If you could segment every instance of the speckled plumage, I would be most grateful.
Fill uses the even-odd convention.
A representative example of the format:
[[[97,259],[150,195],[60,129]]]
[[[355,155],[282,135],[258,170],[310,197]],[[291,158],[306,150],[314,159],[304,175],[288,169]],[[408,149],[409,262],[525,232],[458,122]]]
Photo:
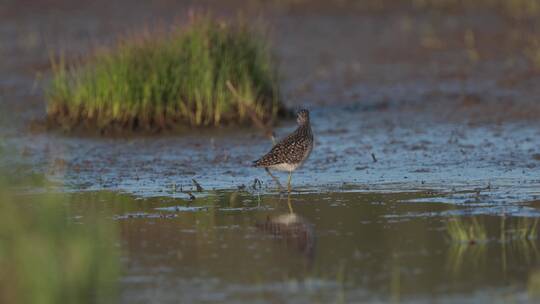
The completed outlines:
[[[299,110],[297,121],[299,125],[297,129],[278,143],[265,155],[252,164],[256,167],[263,167],[281,171],[286,171],[291,172],[297,169],[308,157],[313,147],[313,136],[309,119],[309,112],[306,110]]]

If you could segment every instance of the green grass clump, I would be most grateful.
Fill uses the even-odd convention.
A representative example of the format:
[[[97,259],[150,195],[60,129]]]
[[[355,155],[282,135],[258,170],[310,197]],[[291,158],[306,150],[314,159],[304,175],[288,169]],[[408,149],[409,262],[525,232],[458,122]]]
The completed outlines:
[[[447,226],[447,233],[451,241],[460,242],[476,243],[477,242],[484,242],[488,240],[487,230],[486,225],[480,223],[474,216],[470,221],[459,218],[453,218],[448,221]],[[491,237],[493,240],[497,240],[503,243],[510,241],[535,240],[538,238],[538,228],[540,220],[538,219],[521,218],[509,225],[506,222],[506,218],[502,217],[499,229],[499,235]]]
[[[447,225],[447,233],[450,239],[455,242],[470,243],[484,242],[488,240],[487,235],[486,229],[484,225],[480,224],[476,218],[474,218],[470,221],[465,221],[458,218],[454,218],[449,221]]]
[[[188,25],[165,34],[147,33],[124,39],[111,49],[98,51],[85,63],[67,65],[63,60],[53,61],[54,76],[47,95],[48,101],[47,110],[49,121],[71,129],[82,124],[101,129],[112,127],[131,130],[172,128],[176,125],[213,126],[224,124],[239,124],[251,122],[267,124],[275,119],[282,109],[279,97],[276,69],[268,49],[267,44],[258,31],[251,30],[249,26],[242,22],[229,23],[215,21],[208,17],[196,17]]]
[[[19,195],[8,189],[0,176],[0,303],[27,303],[44,304],[67,303],[114,303],[116,299],[119,268],[119,258],[116,246],[117,238],[116,230],[111,220],[103,220],[98,216],[83,216],[82,223],[76,223],[63,201],[63,195],[58,195],[53,199],[49,194]]]
[[[508,231],[504,231],[500,233],[506,232],[510,234],[509,237],[513,240],[534,240],[538,239],[538,225],[540,221],[538,218],[530,219],[532,218],[520,218],[515,225],[510,227]]]

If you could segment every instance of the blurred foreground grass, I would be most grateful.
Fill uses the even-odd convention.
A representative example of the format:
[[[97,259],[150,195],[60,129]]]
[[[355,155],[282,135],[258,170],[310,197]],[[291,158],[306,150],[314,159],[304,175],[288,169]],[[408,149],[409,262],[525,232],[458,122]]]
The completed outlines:
[[[156,129],[170,129],[177,125],[206,126],[255,122],[259,124],[271,123],[283,108],[279,100],[277,72],[266,42],[258,31],[253,30],[253,25],[240,21],[232,23],[215,21],[211,16],[195,16],[187,26],[164,33],[144,33],[125,38],[115,48],[97,51],[84,63],[66,64],[62,58],[53,62],[53,79],[47,95],[48,101],[47,109],[49,121],[68,129],[83,125],[104,130],[112,128],[125,130]]]
[[[119,272],[119,255],[117,247],[117,231],[113,221],[104,219],[102,215],[90,212],[80,219],[72,215],[65,195],[31,194],[18,194],[6,183],[5,178],[1,176],[0,181],[0,303],[31,303],[35,304],[72,303],[115,303],[117,292],[116,288]]]

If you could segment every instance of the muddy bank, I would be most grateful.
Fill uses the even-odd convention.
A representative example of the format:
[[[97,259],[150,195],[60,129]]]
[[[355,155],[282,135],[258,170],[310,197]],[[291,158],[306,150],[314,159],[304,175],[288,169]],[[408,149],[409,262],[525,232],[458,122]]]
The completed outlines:
[[[470,195],[456,196],[455,203],[473,200],[483,202],[516,202],[537,199],[540,180],[537,173],[539,167],[537,138],[540,134],[540,129],[523,123],[483,126],[449,123],[435,123],[430,119],[414,120],[378,111],[364,111],[349,107],[341,108],[314,108],[312,116],[315,139],[315,149],[306,164],[293,175],[293,185],[299,191],[316,192],[330,190],[346,191],[349,184],[363,191],[390,191],[428,189],[448,191],[471,191]],[[206,190],[250,187],[256,178],[262,181],[265,191],[276,191],[275,186],[263,170],[250,167],[250,162],[270,149],[272,143],[257,131],[231,129],[217,133],[209,131],[182,136],[152,137],[138,137],[123,139],[75,138],[47,135],[11,138],[4,143],[22,154],[6,159],[18,174],[45,173],[48,179],[58,182],[61,189],[69,191],[112,190],[147,196],[191,197],[184,190],[196,193],[193,178]],[[295,126],[291,122],[277,129],[278,136],[283,136]],[[481,189],[482,195],[475,197],[476,189]]]

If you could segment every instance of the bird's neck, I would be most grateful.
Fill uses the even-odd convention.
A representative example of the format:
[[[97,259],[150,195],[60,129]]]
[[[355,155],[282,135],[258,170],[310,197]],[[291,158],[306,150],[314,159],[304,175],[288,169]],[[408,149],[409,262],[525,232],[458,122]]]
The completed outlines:
[[[311,137],[312,135],[311,127],[309,122],[302,124],[298,126],[297,131],[298,133],[302,134],[306,134]]]

